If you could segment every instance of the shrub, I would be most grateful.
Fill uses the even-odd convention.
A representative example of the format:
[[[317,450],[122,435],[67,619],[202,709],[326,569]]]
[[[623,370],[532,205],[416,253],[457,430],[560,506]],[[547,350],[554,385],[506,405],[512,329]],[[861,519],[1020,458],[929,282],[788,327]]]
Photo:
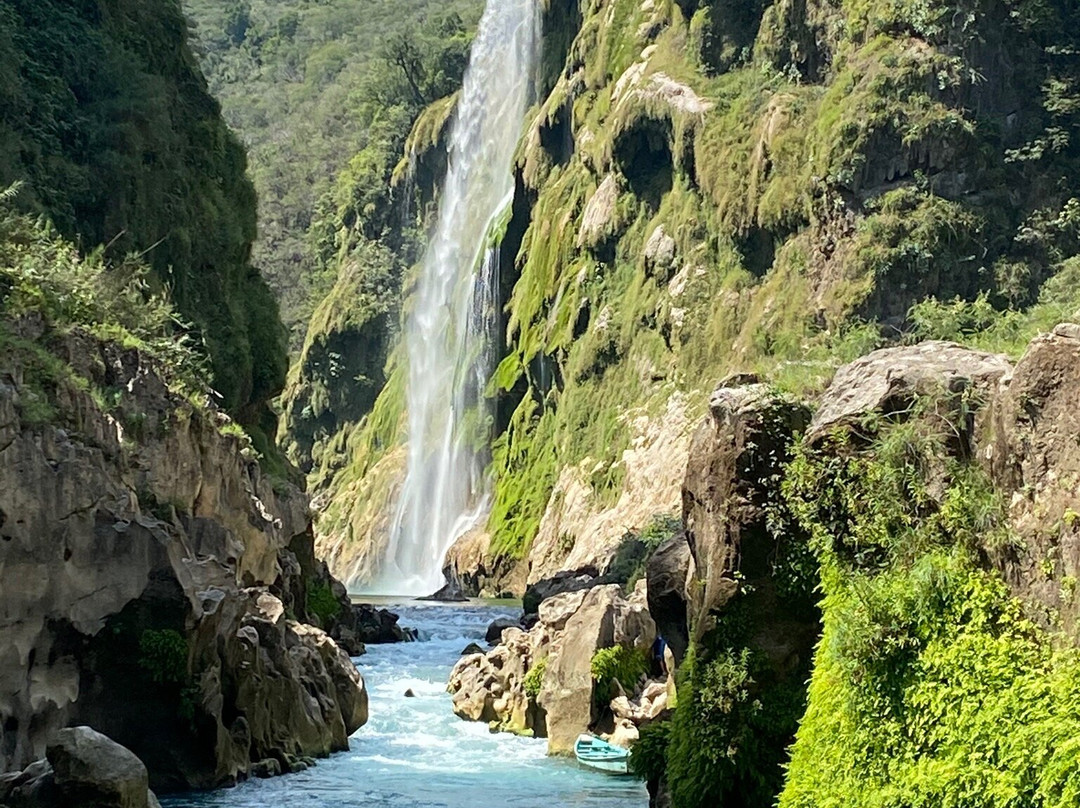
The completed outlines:
[[[648,671],[648,656],[643,650],[619,645],[608,648],[599,649],[594,655],[591,661],[591,672],[594,683],[594,694],[598,704],[607,705],[616,694],[615,682],[619,683],[628,694],[635,689],[640,678]]]
[[[321,581],[310,580],[308,584],[305,604],[308,615],[316,617],[324,628],[341,613],[341,605],[328,583]]]
[[[532,701],[536,700],[540,692],[542,686],[543,678],[546,672],[548,658],[544,657],[535,664],[529,670],[526,674],[523,683],[523,688],[525,693]]]
[[[189,676],[187,667],[189,650],[186,638],[178,631],[171,629],[145,629],[139,638],[139,665],[155,683],[169,685],[182,685],[188,682]]]
[[[671,721],[655,721],[641,727],[638,740],[634,745],[629,761],[629,767],[632,773],[651,783],[659,782],[665,771],[668,746],[670,741]]]

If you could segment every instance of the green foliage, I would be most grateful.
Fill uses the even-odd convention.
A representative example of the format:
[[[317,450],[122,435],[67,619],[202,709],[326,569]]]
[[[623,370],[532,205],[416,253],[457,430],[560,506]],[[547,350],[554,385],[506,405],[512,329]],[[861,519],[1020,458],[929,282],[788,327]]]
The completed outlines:
[[[547,668],[548,658],[544,657],[534,664],[526,674],[523,683],[523,689],[525,693],[532,701],[536,700],[541,690],[544,676]]]
[[[659,546],[682,531],[682,518],[671,514],[655,514],[645,528],[637,532],[631,530],[625,534],[610,564],[606,574],[615,580],[625,582],[625,590],[631,591],[644,574],[648,561]]]
[[[649,723],[640,728],[638,741],[634,745],[629,760],[629,769],[635,775],[651,783],[657,783],[665,773],[667,762],[667,753],[671,735],[671,720],[662,720]]]
[[[350,254],[356,235],[400,241],[404,194],[390,195],[389,180],[413,121],[424,106],[454,92],[459,86],[474,23],[483,5],[476,0],[434,3],[429,0],[376,0],[360,3],[343,0],[296,3],[285,0],[247,0],[222,3],[212,0],[182,0],[193,26],[199,61],[230,125],[241,135],[249,151],[252,179],[259,198],[259,231],[254,256],[280,303],[294,352],[301,347],[309,318],[337,277],[337,258]]]
[[[598,649],[591,659],[590,667],[594,686],[594,698],[599,705],[607,705],[618,693],[614,683],[619,683],[625,692],[632,693],[636,688],[640,678],[645,675],[648,669],[648,656],[644,650],[619,645],[611,647]]]
[[[100,249],[85,257],[45,221],[14,213],[0,200],[0,286],[6,291],[0,301],[0,313],[12,318],[39,314],[49,325],[61,329],[80,327],[99,337],[135,348],[160,361],[168,373],[188,391],[204,391],[207,371],[203,357],[163,289],[154,290],[149,267],[134,256],[110,267]],[[44,351],[38,353],[38,363],[49,361],[56,376],[59,360],[43,358]]]
[[[216,103],[208,95],[186,42],[186,25],[176,0],[157,3],[114,0],[90,5],[54,0],[32,3],[0,2],[0,49],[7,55],[0,70],[4,99],[0,111],[0,184],[25,179],[26,191],[18,199],[21,208],[48,215],[62,234],[90,251],[102,243],[102,261],[120,266],[125,256],[137,252],[154,271],[143,280],[156,290],[168,287],[180,314],[197,327],[211,359],[214,384],[230,411],[248,415],[279,390],[284,379],[285,357],[276,304],[248,259],[255,232],[255,196],[246,176],[244,151],[225,126]]]
[[[998,576],[979,567],[980,555],[1011,541],[1003,505],[981,469],[950,443],[958,434],[949,417],[957,404],[947,398],[917,403],[897,420],[867,422],[859,433],[813,449],[802,448],[790,467],[785,492],[805,529],[822,570],[824,633],[816,654],[807,712],[798,732],[781,807],[843,805],[855,792],[866,806],[1065,806],[1080,794],[1080,766],[1070,750],[1080,722],[1073,700],[1080,685],[1080,652],[1057,648],[1049,635],[1032,625]]]
[[[146,629],[141,634],[139,640],[139,665],[156,684],[181,686],[189,682],[188,661],[189,648],[186,638],[178,631],[171,629]]]
[[[783,767],[787,749],[807,702],[803,673],[796,669],[778,677],[764,652],[753,645],[756,624],[769,617],[758,613],[745,592],[724,607],[713,628],[691,647],[679,671],[678,699],[671,724],[666,752],[666,774],[675,808],[698,808],[725,803],[732,798],[747,799],[747,804],[771,804],[783,784]]]
[[[308,583],[306,591],[306,612],[310,615],[317,617],[321,626],[326,627],[340,614],[341,606],[332,589],[327,581],[311,579]]]

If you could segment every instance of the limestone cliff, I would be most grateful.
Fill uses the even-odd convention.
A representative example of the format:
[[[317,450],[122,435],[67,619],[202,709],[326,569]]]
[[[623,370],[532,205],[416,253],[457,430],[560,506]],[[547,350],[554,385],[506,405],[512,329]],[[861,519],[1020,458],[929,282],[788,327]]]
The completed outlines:
[[[1070,314],[1070,258],[1076,254],[1077,146],[1066,133],[1075,125],[1075,7],[1061,2],[840,3],[829,0],[735,4],[721,0],[559,0],[546,4],[543,88],[520,143],[514,200],[501,227],[502,359],[489,391],[498,400],[492,461],[493,505],[484,537],[473,536],[446,561],[455,576],[488,592],[517,592],[563,571],[608,568],[628,531],[642,530],[655,513],[675,514],[690,436],[716,381],[738,371],[797,395],[824,390],[837,367],[876,347],[928,337],[992,342],[1015,357],[1035,332]],[[401,470],[402,356],[394,356],[384,388],[359,425],[326,438],[337,465],[316,480],[326,509],[318,537],[339,572],[360,581],[377,563]]]
[[[306,496],[289,483],[265,476],[246,438],[223,413],[191,396],[158,359],[79,328],[59,329],[34,314],[3,322],[4,351],[0,353],[0,640],[0,721],[3,727],[2,766],[7,771],[40,758],[59,729],[77,723],[88,724],[134,751],[148,767],[154,788],[209,787],[245,778],[253,763],[273,757],[280,772],[300,759],[346,748],[348,735],[367,720],[367,698],[361,678],[347,655],[315,623],[330,629],[345,594],[314,560]]]

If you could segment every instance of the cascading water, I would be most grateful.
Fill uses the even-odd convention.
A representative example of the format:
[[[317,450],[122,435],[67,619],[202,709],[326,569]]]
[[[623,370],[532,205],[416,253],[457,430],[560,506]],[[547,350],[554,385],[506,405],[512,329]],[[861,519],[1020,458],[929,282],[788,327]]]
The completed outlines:
[[[408,466],[386,554],[374,591],[398,594],[427,594],[442,585],[441,562],[448,547],[486,512],[488,495],[482,448],[489,438],[491,414],[483,394],[493,367],[494,334],[498,325],[498,253],[487,243],[492,224],[513,198],[512,160],[533,89],[540,35],[539,0],[489,0],[474,40],[450,139],[448,168],[437,219],[407,315],[405,342],[409,365],[407,400],[409,424]]]

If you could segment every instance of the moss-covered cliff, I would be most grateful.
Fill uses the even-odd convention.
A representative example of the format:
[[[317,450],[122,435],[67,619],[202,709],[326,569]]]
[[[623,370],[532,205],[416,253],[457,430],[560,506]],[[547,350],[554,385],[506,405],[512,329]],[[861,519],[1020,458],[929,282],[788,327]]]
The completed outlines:
[[[544,95],[530,117],[517,163],[517,191],[503,237],[504,355],[490,388],[499,403],[492,475],[495,499],[483,545],[490,561],[526,558],[534,579],[560,567],[608,563],[625,530],[677,505],[680,455],[707,389],[727,373],[754,371],[785,391],[821,390],[837,366],[879,345],[930,336],[979,341],[1014,352],[1067,305],[1068,290],[1055,274],[1078,249],[1075,191],[1080,185],[1076,123],[1076,9],[1063,2],[849,2],[818,0],[751,3],[599,0],[545,4]],[[396,439],[401,386],[390,384],[370,428],[351,426],[352,444],[379,448],[337,455],[332,472],[322,476],[330,511],[320,539],[352,572],[361,556],[371,558],[398,471],[375,463]],[[669,492],[641,505],[644,479]]]
[[[245,172],[244,151],[226,127],[187,44],[187,25],[177,1],[107,0],[100,2],[25,2],[6,0],[0,8],[0,185],[26,181],[18,200],[26,209],[46,214],[63,233],[91,251],[101,244],[109,260],[139,252],[154,269],[154,286],[169,289],[182,318],[196,326],[195,338],[205,342],[212,362],[214,384],[228,409],[253,426],[263,417],[262,405],[282,388],[286,367],[283,332],[273,296],[249,261],[255,230],[255,194]]]

